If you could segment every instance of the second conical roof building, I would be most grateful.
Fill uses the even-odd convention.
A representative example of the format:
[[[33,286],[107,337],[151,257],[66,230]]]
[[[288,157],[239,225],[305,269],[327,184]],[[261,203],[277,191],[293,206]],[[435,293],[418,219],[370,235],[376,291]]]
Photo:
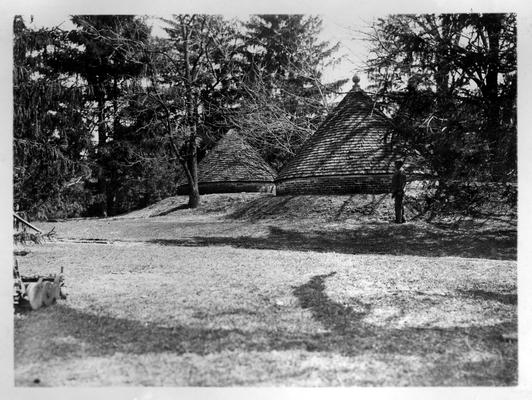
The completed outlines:
[[[198,176],[199,190],[201,194],[214,193],[249,192],[273,192],[276,173],[254,148],[240,135],[235,130],[230,130],[225,135],[203,159],[198,166]],[[184,179],[178,190],[179,194],[186,194],[188,190],[188,185]]]
[[[337,194],[360,193],[383,193],[389,191],[391,178],[394,170],[394,161],[401,156],[395,152],[388,138],[391,126],[387,117],[376,109],[374,101],[358,87],[358,80],[353,79],[355,83],[353,88],[335,108],[315,132],[303,145],[299,152],[281,170],[276,181],[276,190],[278,195],[289,194]]]

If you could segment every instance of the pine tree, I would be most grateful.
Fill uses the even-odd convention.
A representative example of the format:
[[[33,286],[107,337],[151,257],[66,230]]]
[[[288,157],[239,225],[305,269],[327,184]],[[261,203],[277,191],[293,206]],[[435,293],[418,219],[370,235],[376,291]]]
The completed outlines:
[[[77,28],[67,33],[69,42],[56,57],[56,69],[76,78],[85,84],[85,101],[89,121],[95,126],[98,134],[97,145],[94,152],[91,156],[94,162],[93,174],[98,178],[96,192],[101,199],[101,212],[105,215],[115,214],[116,187],[120,185],[116,161],[118,156],[112,152],[117,149],[116,141],[121,138],[116,133],[121,131],[120,113],[124,95],[145,70],[145,64],[142,58],[141,45],[148,40],[149,29],[142,19],[134,16],[112,15],[76,15],[71,18]]]
[[[66,76],[55,69],[53,61],[57,52],[67,41],[65,34],[57,29],[29,30],[20,15],[14,18],[14,72],[13,76],[14,122],[13,128],[14,164],[14,200],[20,209],[32,216],[46,217],[52,215],[67,216],[78,215],[83,211],[84,195],[77,184],[88,175],[88,161],[86,156],[90,148],[90,132],[84,122],[86,117],[84,107],[83,90]]]
[[[446,14],[441,15],[416,15],[394,16],[379,20],[374,28],[374,34],[370,39],[373,43],[373,55],[368,62],[368,71],[375,84],[374,88],[385,98],[400,98],[420,113],[419,120],[424,120],[432,114],[433,132],[446,130],[448,137],[450,128],[458,134],[474,133],[492,149],[498,148],[500,139],[504,141],[504,130],[515,130],[516,80],[516,47],[515,14]],[[498,162],[492,157],[501,158],[492,153],[490,162]],[[403,106],[403,112],[395,115],[408,116]],[[437,127],[436,122],[441,120],[441,125]]]
[[[338,46],[317,39],[322,25],[320,17],[297,15],[256,15],[245,26],[246,31],[243,36],[244,48],[243,53],[248,64],[249,73],[242,86],[245,99],[240,113],[236,119],[236,123],[249,137],[250,141],[258,147],[269,162],[278,168],[288,159],[315,130],[329,110],[329,99],[347,80],[341,80],[325,84],[322,78],[322,71],[324,67],[339,60],[334,57]]]
[[[457,198],[465,207],[468,203],[463,198],[483,197],[471,191],[471,182],[480,181],[512,182],[516,178],[516,35],[515,14],[444,14],[440,15],[397,15],[378,20],[368,38],[373,47],[367,70],[384,105],[388,106],[396,127],[396,136],[404,151],[423,156],[432,172],[439,178],[438,194],[442,199]]]

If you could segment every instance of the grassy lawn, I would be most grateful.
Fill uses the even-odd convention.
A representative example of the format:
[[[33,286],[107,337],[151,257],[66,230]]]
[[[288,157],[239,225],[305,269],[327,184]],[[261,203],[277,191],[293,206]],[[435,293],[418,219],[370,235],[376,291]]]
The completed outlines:
[[[148,219],[140,213],[124,218],[40,224],[45,230],[55,225],[59,241],[29,247],[30,253],[19,260],[21,274],[56,272],[63,266],[70,297],[51,308],[15,314],[15,374],[17,386],[32,386],[37,378],[40,386],[161,385],[195,386],[266,385],[334,386],[339,385],[512,385],[517,383],[517,343],[502,340],[500,334],[517,331],[515,228],[450,229],[417,222],[396,226],[383,221],[366,222],[328,219],[267,219],[259,220],[227,218],[214,208],[211,214],[183,210]],[[106,239],[105,245],[86,239]]]

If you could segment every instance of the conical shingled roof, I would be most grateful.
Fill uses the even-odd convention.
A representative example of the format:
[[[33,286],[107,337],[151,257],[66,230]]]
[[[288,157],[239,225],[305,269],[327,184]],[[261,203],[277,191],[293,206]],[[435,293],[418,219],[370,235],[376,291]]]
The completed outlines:
[[[200,193],[234,192],[251,191],[273,191],[276,173],[260,155],[243,137],[231,129],[211,150],[198,165],[198,180]],[[181,192],[185,191],[188,186],[186,180],[182,180]]]
[[[315,133],[306,141],[298,153],[279,173],[278,181],[311,177],[320,177],[350,175],[392,174],[394,169],[394,160],[398,157],[394,153],[390,144],[385,142],[385,138],[390,126],[386,117],[375,109],[374,104],[370,97],[361,90],[355,84],[354,88],[350,91],[319,127]]]

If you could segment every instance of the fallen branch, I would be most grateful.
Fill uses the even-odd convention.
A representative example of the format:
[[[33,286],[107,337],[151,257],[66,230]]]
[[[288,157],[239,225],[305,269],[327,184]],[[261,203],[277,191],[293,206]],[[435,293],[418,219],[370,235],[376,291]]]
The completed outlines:
[[[16,213],[14,211],[13,215],[15,219],[27,226],[41,234],[42,234],[42,231],[38,228],[33,225],[29,222],[21,217]]]

